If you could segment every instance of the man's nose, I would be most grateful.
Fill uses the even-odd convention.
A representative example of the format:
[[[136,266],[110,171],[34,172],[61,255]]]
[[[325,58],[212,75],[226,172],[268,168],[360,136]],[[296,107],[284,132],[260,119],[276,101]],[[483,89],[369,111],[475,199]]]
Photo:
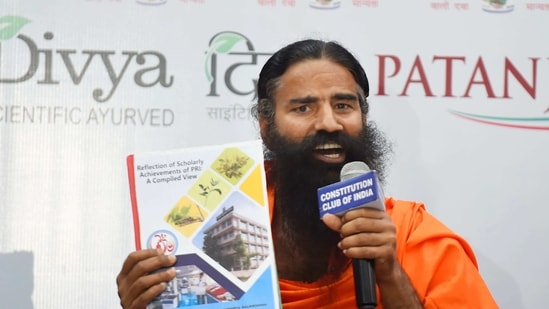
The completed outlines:
[[[333,108],[328,104],[321,106],[318,112],[315,124],[315,130],[318,131],[334,132],[343,130],[343,125],[339,121],[336,114],[334,112]]]

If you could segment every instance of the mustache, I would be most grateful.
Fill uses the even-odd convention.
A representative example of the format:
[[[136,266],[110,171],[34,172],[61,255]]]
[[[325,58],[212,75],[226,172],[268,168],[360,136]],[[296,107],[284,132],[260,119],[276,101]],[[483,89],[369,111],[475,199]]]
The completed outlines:
[[[385,176],[385,169],[392,154],[392,145],[374,123],[370,121],[357,135],[350,135],[344,131],[331,132],[323,131],[318,131],[314,134],[305,137],[299,141],[293,141],[280,134],[275,125],[270,126],[267,130],[264,140],[265,151],[264,153],[266,160],[272,160],[279,161],[279,165],[283,165],[287,168],[296,172],[301,171],[294,166],[308,166],[312,169],[318,168],[323,169],[327,168],[331,170],[341,168],[345,163],[353,161],[361,161],[366,163],[370,168],[378,171],[380,180],[383,183]],[[346,158],[344,163],[340,164],[329,164],[313,159],[312,156],[318,146],[329,143],[335,143],[341,146],[341,150],[345,153]]]
[[[332,132],[320,131],[315,134],[310,136],[305,137],[300,143],[295,144],[296,148],[309,152],[313,151],[320,145],[331,143],[339,144],[344,150],[352,148],[354,142],[356,142],[356,138],[351,137],[351,136],[344,132]]]

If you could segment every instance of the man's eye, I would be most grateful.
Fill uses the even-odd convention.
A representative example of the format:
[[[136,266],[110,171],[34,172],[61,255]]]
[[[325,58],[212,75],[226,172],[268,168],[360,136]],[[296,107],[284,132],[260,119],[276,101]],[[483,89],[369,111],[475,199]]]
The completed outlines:
[[[309,106],[307,105],[302,105],[296,108],[296,110],[300,112],[307,112],[309,110]]]
[[[351,107],[349,104],[345,103],[337,103],[335,106],[336,109],[347,109]]]

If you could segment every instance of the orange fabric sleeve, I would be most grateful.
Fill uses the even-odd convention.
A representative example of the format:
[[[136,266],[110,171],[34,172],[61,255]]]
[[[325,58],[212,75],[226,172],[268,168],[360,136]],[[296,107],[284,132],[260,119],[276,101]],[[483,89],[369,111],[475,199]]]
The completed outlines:
[[[389,198],[386,203],[392,207],[391,216],[397,227],[397,257],[402,267],[408,275],[426,309],[435,308],[499,308],[479,273],[477,262],[472,249],[465,240],[453,232],[425,210],[423,204],[412,202],[398,201]]]

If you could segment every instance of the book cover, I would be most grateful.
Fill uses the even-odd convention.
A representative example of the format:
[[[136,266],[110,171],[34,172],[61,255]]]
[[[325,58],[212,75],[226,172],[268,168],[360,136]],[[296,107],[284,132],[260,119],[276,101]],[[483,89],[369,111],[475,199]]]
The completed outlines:
[[[169,283],[167,289],[146,308],[157,309],[190,307],[231,309],[236,308],[280,308],[280,298],[271,232],[262,145],[261,140],[236,143],[128,155],[127,160],[136,247],[138,249],[155,248],[178,257],[175,266],[177,277]]]

